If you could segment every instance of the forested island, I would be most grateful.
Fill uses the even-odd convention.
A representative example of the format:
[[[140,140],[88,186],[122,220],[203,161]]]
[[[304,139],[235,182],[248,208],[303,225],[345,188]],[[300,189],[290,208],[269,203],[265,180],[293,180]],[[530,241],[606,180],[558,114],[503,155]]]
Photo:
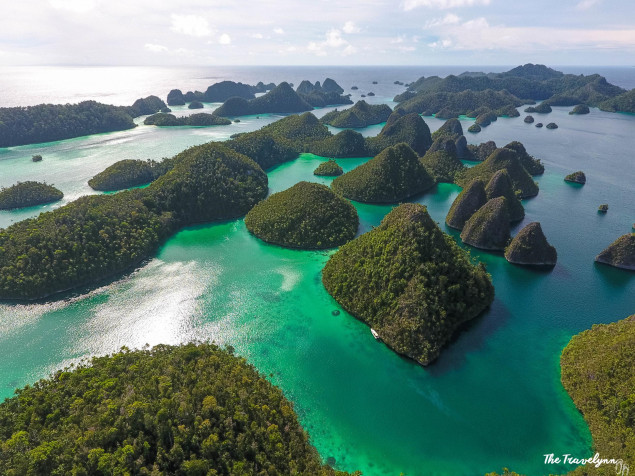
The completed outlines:
[[[565,74],[542,65],[526,64],[502,73],[478,73],[468,72],[443,78],[437,76],[423,77],[412,83],[405,92],[396,96],[394,100],[408,112],[417,112],[426,115],[436,114],[444,109],[453,114],[467,114],[483,107],[488,108],[498,116],[506,115],[503,111],[526,104],[543,101],[540,105],[535,108],[538,112],[551,112],[551,106],[573,106],[581,104],[615,112],[635,112],[635,93],[608,83],[605,78],[597,74],[585,76],[581,75]]]
[[[60,190],[51,185],[34,181],[21,182],[9,187],[0,189],[0,210],[16,209],[49,203],[61,200],[64,195]]]
[[[338,165],[336,161],[331,158],[329,161],[323,162],[314,170],[313,174],[317,176],[337,176],[342,175],[343,171],[342,167]]]
[[[380,154],[349,172],[335,179],[331,185],[334,191],[350,199],[362,202],[375,203],[395,203],[412,196],[420,194],[431,188],[436,183],[419,160],[415,152],[406,144],[399,144],[385,149]]]
[[[510,217],[508,201],[503,195],[489,200],[481,207],[468,219],[463,228],[460,236],[463,242],[480,249],[489,250],[504,250],[510,239]]]
[[[595,258],[596,262],[605,264],[619,268],[630,270],[635,270],[635,233],[630,233],[622,236],[615,241],[610,245]],[[609,209],[607,205],[605,209]]]
[[[390,348],[424,365],[434,361],[460,324],[475,317],[488,307],[494,297],[494,289],[483,265],[474,265],[465,251],[458,247],[453,238],[442,232],[430,217],[425,206],[407,203],[396,207],[384,218],[379,226],[344,245],[331,257],[324,268],[322,278],[325,288],[347,311],[373,328]]]
[[[4,475],[50,474],[87,475],[130,474],[235,475],[258,474],[340,476],[347,475],[324,464],[299,423],[292,403],[285,398],[281,390],[271,384],[243,359],[211,344],[188,344],[176,347],[164,345],[133,351],[125,348],[112,356],[96,357],[75,367],[57,371],[53,376],[16,391],[16,395],[0,404],[0,473]]]
[[[162,241],[181,227],[195,223],[234,218],[244,215],[267,194],[267,177],[260,167],[250,159],[218,143],[210,143],[188,149],[174,157],[174,167],[146,188],[120,192],[114,195],[85,196],[63,207],[20,222],[0,231],[0,299],[33,300],[80,286],[88,285],[121,273],[151,256]]]
[[[518,232],[518,233],[512,240],[510,244],[505,250],[505,257],[509,262],[520,265],[539,266],[555,266],[557,259],[557,252],[555,248],[549,244],[542,230],[540,223],[536,222],[531,222]]]
[[[370,105],[363,100],[356,102],[351,108],[341,111],[335,110],[324,115],[320,120],[323,123],[340,128],[362,128],[370,125],[382,123],[387,121],[392,112],[389,106],[384,104],[374,105]]]
[[[133,187],[149,183],[165,173],[173,167],[174,161],[170,159],[165,159],[161,162],[150,160],[145,161],[139,160],[125,159],[115,163],[96,175],[88,181],[89,186],[95,190],[100,191],[115,191]]]
[[[186,116],[177,117],[173,114],[159,113],[147,117],[144,121],[144,125],[153,125],[162,127],[179,126],[204,126],[227,125],[231,124],[230,120],[215,114],[203,113],[197,113]]]
[[[621,459],[625,468],[635,460],[635,437],[633,433],[633,425],[635,418],[635,400],[633,393],[635,384],[635,316],[631,316],[623,320],[609,324],[599,324],[573,337],[563,351],[560,360],[562,384],[586,420],[593,438],[593,453],[598,452],[602,457]],[[570,474],[577,476],[619,474],[620,467],[613,465],[605,465],[598,468],[591,466],[580,466]]]
[[[302,181],[284,191],[276,193],[254,206],[245,217],[245,225],[249,231],[264,241],[286,247],[302,249],[324,249],[336,247],[350,241],[356,235],[359,219],[355,207],[349,202],[324,185]]]

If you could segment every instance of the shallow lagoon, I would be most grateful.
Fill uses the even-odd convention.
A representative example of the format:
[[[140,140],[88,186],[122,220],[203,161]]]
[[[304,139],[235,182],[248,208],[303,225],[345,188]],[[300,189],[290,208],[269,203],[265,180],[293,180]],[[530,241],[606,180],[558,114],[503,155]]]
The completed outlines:
[[[559,353],[571,336],[595,323],[617,321],[635,312],[635,274],[595,264],[592,258],[619,236],[630,231],[635,215],[634,116],[599,112],[596,108],[587,116],[568,116],[568,108],[557,108],[537,122],[556,122],[561,128],[552,131],[525,124],[521,118],[501,118],[477,135],[467,134],[471,144],[493,139],[500,146],[517,139],[546,164],[546,173],[538,179],[541,194],[524,202],[527,216],[517,229],[531,221],[540,221],[549,241],[558,249],[559,262],[552,272],[537,272],[508,264],[501,255],[471,250],[473,257],[485,261],[496,286],[496,299],[490,311],[463,330],[435,364],[426,369],[401,358],[373,339],[367,327],[344,312],[334,317],[330,312],[339,307],[322,288],[320,272],[330,253],[294,251],[265,244],[248,234],[242,220],[185,229],[167,241],[155,258],[126,277],[87,294],[45,304],[0,305],[0,397],[10,396],[15,389],[90,355],[109,353],[120,347],[207,339],[232,346],[286,392],[323,458],[334,456],[340,469],[361,469],[366,476],[480,474],[506,466],[526,474],[566,471],[567,467],[544,466],[544,453],[590,456],[589,430],[559,383]],[[159,159],[205,141],[226,139],[232,133],[256,129],[278,117],[243,118],[230,126],[170,129],[141,126],[133,130],[34,146],[0,149],[0,186],[20,180],[45,179],[66,193],[65,201],[90,192],[85,180],[122,158]],[[269,172],[271,192],[282,190],[301,180],[331,181],[311,174],[322,158],[306,154]],[[443,184],[415,200],[426,205],[443,229],[458,237],[442,223],[459,187]],[[357,204],[363,232],[378,224],[391,207]],[[51,206],[0,213],[0,227],[35,214]],[[583,188],[563,182],[564,174],[581,169],[588,175]],[[346,172],[368,159],[337,159]],[[39,152],[46,158],[40,163],[31,163],[30,156]],[[599,203],[609,203],[607,215],[596,213]],[[433,131],[444,121],[425,117]],[[373,135],[379,128],[371,126],[365,133]]]

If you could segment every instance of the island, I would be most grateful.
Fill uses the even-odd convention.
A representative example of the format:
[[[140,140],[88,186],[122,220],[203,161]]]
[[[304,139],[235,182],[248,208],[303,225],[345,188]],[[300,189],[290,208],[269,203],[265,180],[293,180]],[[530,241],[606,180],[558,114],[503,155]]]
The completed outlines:
[[[407,198],[423,193],[432,187],[435,182],[422,164],[414,151],[405,143],[387,148],[374,158],[337,178],[332,182],[331,186],[335,192],[347,198],[366,203],[396,203]]]
[[[504,250],[510,239],[510,218],[509,209],[506,198],[501,196],[496,198],[491,199],[476,212],[465,224],[460,236],[464,243],[485,250]]]
[[[436,140],[427,152],[420,160],[426,169],[436,182],[454,183],[456,174],[462,171],[465,167],[458,157],[455,141],[451,139],[446,139],[442,137]]]
[[[547,129],[557,129],[558,127],[559,126],[555,123],[551,122],[552,123],[548,123],[546,126]]]
[[[32,162],[41,162],[43,159],[42,155],[38,154],[32,156]]]
[[[537,128],[541,128],[543,127],[543,123],[539,122],[540,123],[536,123],[535,126]]]
[[[574,107],[569,113],[569,115],[581,115],[588,114],[591,112],[590,111],[589,107],[585,104],[579,104]]]
[[[555,266],[557,259],[557,253],[556,248],[549,244],[544,234],[541,226],[539,222],[531,222],[519,231],[505,250],[505,258],[511,263],[521,265],[551,267]]]
[[[463,129],[461,124],[459,120],[455,118],[451,118],[444,123],[441,127],[431,134],[432,139],[435,141],[439,139],[444,138],[456,140],[458,137],[463,136]]]
[[[600,457],[620,459],[618,465],[602,465],[606,472],[597,472],[597,474],[627,474],[624,469],[635,460],[635,443],[632,420],[635,410],[633,391],[635,387],[635,315],[610,324],[598,324],[573,337],[562,352],[560,359],[561,377],[562,384],[588,424],[593,440],[592,454],[599,453]],[[580,466],[570,473],[573,476],[582,476],[595,473],[591,473],[588,466]]]
[[[599,204],[598,210],[599,212],[606,213],[608,210],[608,204],[601,204],[600,206]]]
[[[316,155],[324,157],[336,157],[341,158],[362,157],[372,155],[367,144],[367,140],[358,132],[348,129],[346,129],[336,134],[314,143],[310,147],[310,152]]]
[[[524,118],[524,122],[530,124],[534,122],[534,120],[533,116],[529,115],[528,115]]]
[[[288,83],[282,82],[269,92],[262,96],[249,100],[239,97],[232,97],[226,100],[215,112],[216,115],[228,117],[260,114],[269,113],[296,113],[311,110],[313,107],[298,95]]]
[[[196,101],[192,101],[188,106],[188,109],[200,109],[204,108],[204,107],[203,103],[197,100],[194,100]]]
[[[469,219],[478,210],[488,201],[484,183],[478,179],[474,179],[468,186],[464,188],[454,201],[451,206],[446,218],[446,224],[450,227],[458,230],[462,230]]]
[[[33,206],[45,204],[61,200],[64,196],[62,192],[53,186],[48,184],[35,181],[20,182],[10,187],[0,189],[0,210],[6,210]]]
[[[186,104],[185,98],[181,90],[177,89],[173,89],[168,93],[167,98],[167,106],[180,106]]]
[[[506,148],[498,148],[487,159],[471,168],[465,169],[458,174],[456,182],[458,185],[463,187],[469,184],[473,179],[478,178],[485,183],[489,182],[493,175],[499,170],[506,169],[513,186],[515,192],[518,193],[520,198],[527,198],[537,195],[539,190],[537,185],[520,161],[519,154],[514,150]]]
[[[475,123],[476,124],[472,124],[468,129],[468,132],[472,133],[476,133],[481,132],[482,129],[480,125]]]
[[[353,103],[348,96],[342,96],[344,91],[332,78],[327,78],[322,85],[319,81],[314,84],[307,80],[302,81],[296,90],[297,93],[302,99],[313,107],[324,107],[329,105],[348,104]]]
[[[173,160],[167,159],[160,163],[150,160],[145,161],[139,160],[125,159],[115,163],[96,175],[88,181],[88,185],[93,189],[99,191],[114,191],[121,190],[149,183],[165,173],[173,166]]]
[[[497,148],[495,141],[488,141],[477,145],[468,144],[468,148],[470,152],[472,160],[485,161]]]
[[[503,147],[515,151],[517,155],[520,162],[530,175],[534,176],[543,174],[545,169],[540,159],[537,159],[529,154],[522,143],[518,141],[513,141]]]
[[[488,200],[499,197],[505,197],[511,222],[516,222],[522,220],[525,215],[524,207],[516,195],[514,190],[508,173],[506,169],[501,169],[494,174],[486,186],[485,189]]]
[[[577,171],[567,175],[564,179],[565,181],[580,184],[585,184],[586,182],[586,177],[583,171]]]
[[[599,108],[604,111],[613,112],[618,112],[635,113],[635,89],[630,90],[611,98],[604,101],[599,104]]]
[[[606,264],[618,268],[629,270],[635,270],[635,233],[630,233],[622,236],[615,241],[598,255],[595,259],[596,262]]]
[[[416,361],[426,366],[436,359],[461,324],[477,316],[490,305],[494,297],[494,289],[483,265],[473,265],[467,252],[459,247],[452,237],[442,232],[422,205],[407,203],[395,208],[384,218],[379,226],[344,245],[328,260],[321,274],[324,287],[345,310],[372,328],[389,348]]]
[[[219,143],[209,143],[187,149],[173,158],[174,167],[143,189],[126,190],[113,195],[91,195],[82,197],[60,208],[14,224],[0,232],[0,299],[34,300],[81,286],[93,285],[131,269],[152,255],[164,240],[182,227],[198,223],[236,218],[244,215],[267,194],[267,176],[255,162]]]
[[[177,117],[172,114],[159,113],[147,117],[144,121],[144,125],[152,125],[161,127],[182,126],[194,126],[201,127],[221,125],[230,125],[233,121],[215,114],[203,113],[197,113],[186,116]]]
[[[285,247],[301,249],[324,249],[336,247],[350,241],[357,232],[359,221],[355,207],[349,202],[324,185],[302,181],[284,191],[273,194],[253,207],[245,217],[245,225],[250,232],[264,241]]]
[[[125,108],[128,113],[134,118],[145,115],[148,115],[156,113],[167,107],[165,103],[159,98],[156,96],[152,95],[145,98],[141,98],[135,101],[132,106]]]
[[[3,454],[0,458],[0,474],[29,474],[28,468],[38,468],[38,474],[92,475],[103,474],[176,474],[191,475],[234,474],[261,474],[262,468],[269,474],[309,474],[319,476],[346,476],[323,463],[299,422],[292,403],[245,359],[235,356],[232,349],[222,349],[212,344],[190,344],[175,347],[164,345],[138,350],[123,349],[111,355],[91,359],[55,372],[51,377],[16,391],[16,395],[0,403],[0,438],[3,442]]]
[[[478,115],[475,120],[475,124],[476,124],[482,127],[486,127],[488,126],[493,122],[497,120],[497,117],[495,113],[491,111],[487,111],[489,112],[484,112]]]
[[[419,156],[423,156],[432,144],[432,140],[429,128],[423,119],[417,113],[405,113],[402,109],[397,109],[389,117],[385,125],[377,136],[366,138],[367,145],[370,156],[376,155],[386,148],[401,143],[407,143]]]
[[[335,110],[328,113],[319,120],[325,124],[340,128],[362,128],[371,125],[386,122],[392,112],[389,106],[384,104],[374,105],[370,105],[363,100],[359,100],[355,105],[348,109],[341,111]]]
[[[320,164],[313,172],[314,175],[319,176],[338,176],[343,174],[343,170],[341,166],[337,164],[336,160],[330,159],[329,160]]]
[[[525,109],[524,112],[529,113],[537,113],[544,114],[553,112],[551,107],[548,103],[544,102],[536,106],[531,106]]]

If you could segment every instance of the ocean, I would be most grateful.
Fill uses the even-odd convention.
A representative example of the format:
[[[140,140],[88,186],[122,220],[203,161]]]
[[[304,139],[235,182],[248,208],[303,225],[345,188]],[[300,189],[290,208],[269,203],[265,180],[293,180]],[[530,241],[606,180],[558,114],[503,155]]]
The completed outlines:
[[[540,120],[559,124],[558,130],[537,129],[518,118],[500,118],[480,133],[466,136],[471,144],[494,140],[500,147],[516,139],[545,164],[546,174],[536,178],[541,190],[537,197],[523,201],[527,215],[512,234],[531,221],[540,221],[548,239],[558,250],[558,265],[549,273],[510,265],[500,254],[470,249],[473,257],[486,263],[497,292],[492,308],[461,332],[433,365],[425,368],[400,357],[373,339],[367,327],[343,311],[336,317],[331,312],[339,307],[321,285],[321,270],[332,251],[296,251],[265,244],[248,233],[242,220],[186,228],[169,239],[149,262],[109,285],[54,301],[29,305],[0,304],[0,397],[10,397],[15,390],[89,356],[110,353],[123,346],[208,340],[230,345],[284,391],[323,459],[334,457],[337,469],[362,471],[365,476],[485,474],[506,467],[523,474],[565,473],[569,465],[544,465],[545,453],[591,457],[591,438],[587,425],[560,384],[559,356],[570,337],[597,323],[613,322],[635,313],[635,273],[595,264],[593,258],[620,235],[630,232],[635,218],[635,116],[592,110],[588,116],[569,116],[569,108],[558,107]],[[422,76],[456,74],[466,70],[503,71],[508,67],[464,67],[342,68],[290,67],[128,68],[9,68],[0,79],[0,106],[74,102],[90,98],[110,104],[131,104],[136,98],[153,94],[164,97],[170,89],[203,90],[213,82],[229,79],[251,83],[334,79],[358,99],[362,93],[375,92],[367,101],[393,105],[392,98],[404,89],[393,81],[411,82]],[[125,158],[160,159],[209,140],[226,140],[232,133],[255,130],[281,117],[262,114],[225,127],[163,129],[142,125],[132,130],[35,145],[0,149],[0,187],[27,180],[46,180],[65,192],[63,203],[92,192],[85,181],[112,163]],[[316,177],[311,172],[324,158],[305,154],[268,172],[271,192],[281,191],[304,179],[328,184],[331,179]],[[414,201],[426,205],[433,219],[460,242],[457,233],[444,225],[445,216],[460,187],[442,183]],[[635,87],[635,68],[584,68],[565,71],[604,74],[609,81],[626,88]],[[361,220],[360,234],[377,225],[392,206],[355,203]],[[0,211],[0,228],[54,207],[50,205],[15,211]],[[585,171],[588,183],[581,187],[563,182],[564,175],[577,170]],[[347,172],[369,158],[336,160]],[[597,214],[599,203],[609,203],[608,214]],[[432,131],[444,121],[426,117]],[[361,130],[366,135],[376,135],[381,125]],[[42,153],[44,161],[33,164],[30,156]],[[174,107],[175,114],[191,113],[184,107]],[[465,131],[473,120],[461,119]],[[314,111],[320,116],[332,108]]]

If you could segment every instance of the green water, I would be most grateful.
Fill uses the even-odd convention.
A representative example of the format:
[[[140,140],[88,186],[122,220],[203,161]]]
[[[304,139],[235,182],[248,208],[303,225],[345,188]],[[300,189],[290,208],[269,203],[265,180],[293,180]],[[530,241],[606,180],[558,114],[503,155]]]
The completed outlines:
[[[343,311],[336,317],[330,313],[339,307],[323,289],[320,272],[330,253],[294,251],[265,244],[248,234],[242,220],[185,229],[170,239],[150,262],[123,279],[85,295],[45,304],[0,306],[0,397],[10,396],[14,388],[22,386],[89,355],[110,353],[120,347],[207,339],[232,346],[286,392],[324,460],[333,455],[340,469],[361,469],[365,475],[476,475],[506,467],[532,475],[567,471],[568,467],[543,465],[545,453],[589,456],[591,440],[588,428],[559,383],[559,354],[571,336],[595,323],[615,321],[635,312],[635,274],[594,264],[593,257],[617,237],[629,231],[635,219],[633,144],[634,117],[592,111],[589,116],[567,116],[567,109],[557,108],[548,118],[561,126],[554,132],[525,125],[521,119],[500,119],[477,136],[467,136],[472,143],[492,139],[502,145],[516,138],[546,163],[547,172],[539,179],[541,194],[525,203],[527,217],[523,223],[539,220],[550,242],[558,248],[558,265],[550,272],[537,272],[508,264],[501,255],[471,251],[474,257],[486,262],[496,288],[496,299],[490,310],[461,332],[436,363],[426,369],[401,358],[373,339],[368,328]],[[86,193],[85,179],[120,158],[159,158],[212,138],[222,139],[237,130],[234,124],[225,128],[165,130],[147,128],[33,147],[0,150],[4,183],[25,179],[37,165],[22,159],[36,152],[45,156],[43,177],[78,194]],[[314,177],[312,171],[322,159],[308,154],[269,172],[271,191],[280,191],[303,179],[328,183],[331,179]],[[432,216],[446,230],[443,218],[460,189],[444,183],[415,201],[426,204]],[[391,207],[357,204],[363,232],[378,224]],[[566,173],[582,168],[589,180],[584,187],[572,187],[561,180]],[[37,208],[17,214],[0,213],[0,226],[41,210]],[[347,171],[368,159],[339,159],[338,163]],[[255,118],[237,124],[246,129],[260,127]],[[595,213],[599,203],[610,203],[606,216]],[[426,117],[433,131],[442,121]]]

